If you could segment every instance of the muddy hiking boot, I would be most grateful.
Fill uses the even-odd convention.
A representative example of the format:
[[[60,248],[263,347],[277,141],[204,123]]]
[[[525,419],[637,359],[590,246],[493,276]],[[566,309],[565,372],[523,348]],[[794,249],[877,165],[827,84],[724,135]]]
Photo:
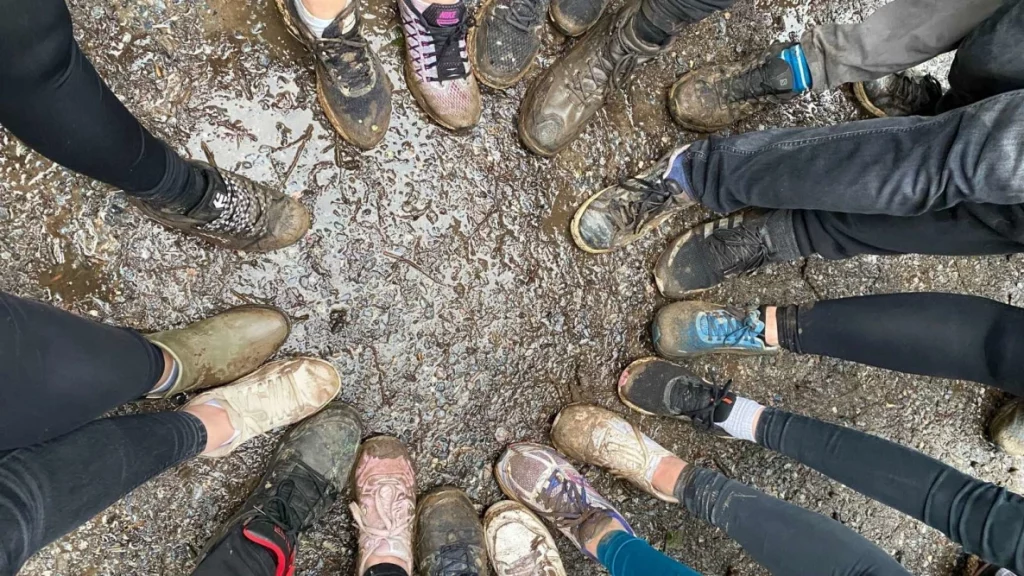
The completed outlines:
[[[734,438],[718,425],[728,419],[736,400],[736,395],[730,391],[731,381],[722,386],[718,386],[703,379],[684,367],[659,358],[650,357],[635,361],[624,370],[618,383],[618,393],[622,402],[632,409],[642,414],[669,417],[692,423],[696,428],[722,438]]]
[[[510,88],[525,76],[534,62],[542,46],[541,29],[549,4],[549,0],[485,0],[477,11],[476,24],[469,33],[469,52],[473,70],[478,79],[486,85],[498,89]]]
[[[520,503],[506,500],[492,505],[485,514],[484,527],[488,555],[492,563],[495,576],[566,576],[566,572],[555,542],[551,534],[536,515]]]
[[[518,121],[519,136],[530,150],[541,156],[552,156],[566,147],[579,135],[613,90],[624,88],[639,66],[655,58],[668,48],[646,44],[636,36],[632,22],[639,9],[639,2],[632,2],[617,13],[605,15],[586,37],[576,44],[572,50],[553,65],[531,86],[524,99]]]
[[[416,480],[410,455],[404,445],[396,438],[383,436],[369,439],[362,445],[353,480],[353,501],[349,506],[359,533],[358,574],[366,574],[371,556],[395,558],[395,564],[411,575],[413,570],[413,533],[416,508]]]
[[[254,543],[266,550],[275,561],[277,574],[291,574],[299,535],[312,527],[332,507],[341,492],[346,491],[362,433],[362,426],[355,410],[343,402],[334,401],[319,413],[294,427],[282,438],[265,474],[238,512],[213,536],[200,556],[199,562],[210,562],[204,568],[214,567],[234,555],[246,557],[253,548],[240,542]]]
[[[670,90],[669,101],[670,112],[677,123],[690,130],[701,132],[711,132],[727,127],[748,116],[766,104],[777,104],[790,100],[811,87],[810,73],[800,43],[776,43],[764,53],[748,61],[724,65],[714,65],[690,72],[680,77]]]
[[[936,78],[930,75],[921,76],[900,72],[873,81],[853,83],[852,90],[856,101],[866,111],[877,118],[923,115],[927,116],[934,115],[943,94],[942,86]]]
[[[606,188],[590,197],[577,211],[570,226],[570,232],[577,246],[589,253],[605,253],[625,246],[639,239],[655,229],[671,217],[696,203],[684,186],[685,178],[681,176],[682,166],[682,155],[688,147],[683,147],[674,151],[646,171],[617,185]]]
[[[176,368],[176,377],[161,390],[150,395],[151,398],[168,398],[180,393],[222,385],[233,381],[254,371],[275,354],[290,334],[289,317],[274,307],[249,305],[234,308],[182,328],[150,334],[145,337],[172,358]]]
[[[476,511],[466,494],[455,487],[443,487],[432,492],[422,499],[417,510],[416,549],[418,572],[423,576],[475,576],[488,574],[488,565],[482,524]]]
[[[419,106],[439,124],[451,130],[465,129],[478,124],[482,109],[479,88],[471,71],[467,43],[467,35],[471,22],[466,5],[461,0],[454,4],[422,4],[417,0],[398,0],[406,46],[405,73],[407,84]]]
[[[659,354],[670,359],[687,359],[708,354],[765,355],[777,353],[780,348],[767,345],[765,338],[766,325],[758,308],[743,309],[696,301],[683,301],[670,304],[658,310],[651,328],[653,342]]]
[[[206,183],[204,197],[198,206],[183,214],[151,206],[143,201],[130,198],[131,202],[147,216],[166,226],[200,237],[223,248],[257,252],[273,251],[292,245],[302,238],[310,227],[310,215],[301,203],[277,190],[257,183],[245,177],[198,161],[188,161],[201,172]]]
[[[302,21],[295,5],[299,0],[275,0],[287,28],[314,56],[317,80],[317,94],[323,110],[330,123],[345,140],[362,149],[372,149],[383,139],[389,127],[392,110],[392,85],[376,54],[362,34],[358,0],[353,0],[324,31],[322,37],[316,37]]]
[[[594,26],[599,20],[610,2],[606,0],[551,0],[550,9],[550,18],[557,29],[567,36],[574,37],[582,35]]]
[[[996,413],[989,424],[988,431],[991,441],[1008,454],[1015,456],[1024,456],[1024,401],[1019,398],[1015,398],[1003,405]]]

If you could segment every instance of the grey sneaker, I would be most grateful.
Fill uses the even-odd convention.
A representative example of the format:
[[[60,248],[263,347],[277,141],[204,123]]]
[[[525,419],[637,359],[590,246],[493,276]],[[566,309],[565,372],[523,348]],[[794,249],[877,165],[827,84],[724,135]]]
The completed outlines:
[[[509,88],[525,76],[534,62],[542,46],[541,31],[549,4],[549,0],[485,0],[477,11],[476,26],[470,29],[468,41],[469,53],[472,69],[479,80],[486,85],[499,89]]]

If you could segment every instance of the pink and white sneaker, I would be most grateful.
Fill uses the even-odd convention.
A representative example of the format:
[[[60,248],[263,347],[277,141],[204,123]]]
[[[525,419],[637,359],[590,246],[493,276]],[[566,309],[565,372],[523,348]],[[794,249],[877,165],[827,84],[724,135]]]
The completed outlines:
[[[481,114],[481,99],[478,85],[471,71],[467,47],[467,34],[470,24],[470,18],[464,0],[451,4],[429,4],[419,0],[398,0],[407,51],[405,74],[408,85],[417,102],[433,119],[446,128],[457,130],[472,127],[478,122]]]
[[[413,562],[413,529],[416,506],[416,486],[414,470],[409,453],[397,438],[383,436],[372,438],[362,444],[354,476],[354,494],[350,509],[359,532],[359,545],[358,574],[364,574],[371,565],[371,558],[384,558],[386,562],[400,566],[408,573],[412,574]]]

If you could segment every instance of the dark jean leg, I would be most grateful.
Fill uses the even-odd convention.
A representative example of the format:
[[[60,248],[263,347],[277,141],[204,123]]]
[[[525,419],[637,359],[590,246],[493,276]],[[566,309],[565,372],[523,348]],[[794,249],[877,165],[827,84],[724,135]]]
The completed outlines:
[[[216,546],[195,570],[191,576],[276,576],[278,568],[276,559],[269,549],[260,546],[245,538],[242,532],[242,528],[238,527]]]
[[[995,95],[1024,88],[1024,60],[1020,53],[1020,46],[1024,39],[1024,0],[1006,0],[1002,7],[968,35],[960,45],[948,78],[951,88],[939,105],[939,111],[949,110],[973,103]]]
[[[191,208],[201,201],[201,190],[189,165],[166,145],[152,136],[132,115],[103,82],[74,39],[71,18],[64,0],[0,0],[0,119],[0,123],[26,144],[50,159],[70,169],[122,189],[156,205]]]
[[[697,468],[685,471],[675,494],[693,514],[723,530],[756,561],[777,576],[814,575],[853,576],[874,576],[909,575],[908,571],[880,548],[849,528],[831,519],[768,495],[711,470]]]
[[[0,451],[39,443],[66,433],[129,401],[142,397],[156,385],[164,368],[162,352],[137,332],[92,321],[63,311],[49,305],[22,299],[0,292],[0,435]]]
[[[965,202],[1007,205],[1024,203],[1024,147],[1019,145],[1024,136],[1024,90],[997,96],[932,118],[911,117],[870,120],[828,127],[771,130],[724,138],[716,136],[691,144],[685,155],[685,169],[695,198],[716,212],[729,213],[748,207],[819,210],[847,213],[911,216],[949,208]]]
[[[95,421],[71,433],[42,444],[0,453],[0,559],[0,576],[12,576],[38,550],[81,525],[139,486],[167,469],[201,453],[206,444],[206,430],[199,419],[183,411],[111,418]]]
[[[834,357],[906,373],[977,382],[996,387],[1019,396],[1024,395],[1024,310],[982,297],[939,293],[909,293],[855,297],[779,308],[780,344],[794,352]]]
[[[914,450],[855,430],[768,408],[759,419],[757,438],[763,446],[781,453],[877,501],[900,511],[942,532],[954,542],[963,546],[965,552],[1019,574],[1024,574],[1024,498],[995,485],[981,481]]]
[[[842,259],[860,255],[924,254],[958,256],[1020,253],[1024,250],[1024,243],[1014,239],[1020,237],[1024,226],[1022,206],[1009,206],[962,204],[953,208],[908,217],[854,214],[809,210],[791,211],[796,244],[801,255],[806,256],[818,254],[827,259]]]

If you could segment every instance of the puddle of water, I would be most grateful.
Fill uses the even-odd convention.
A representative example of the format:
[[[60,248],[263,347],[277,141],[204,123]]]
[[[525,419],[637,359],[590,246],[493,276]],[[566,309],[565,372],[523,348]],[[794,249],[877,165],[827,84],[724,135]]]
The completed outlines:
[[[271,48],[272,55],[277,58],[294,60],[305,56],[305,49],[288,31],[279,13],[274,0],[207,0],[213,17],[203,19],[207,35],[227,34],[265,41]]]

